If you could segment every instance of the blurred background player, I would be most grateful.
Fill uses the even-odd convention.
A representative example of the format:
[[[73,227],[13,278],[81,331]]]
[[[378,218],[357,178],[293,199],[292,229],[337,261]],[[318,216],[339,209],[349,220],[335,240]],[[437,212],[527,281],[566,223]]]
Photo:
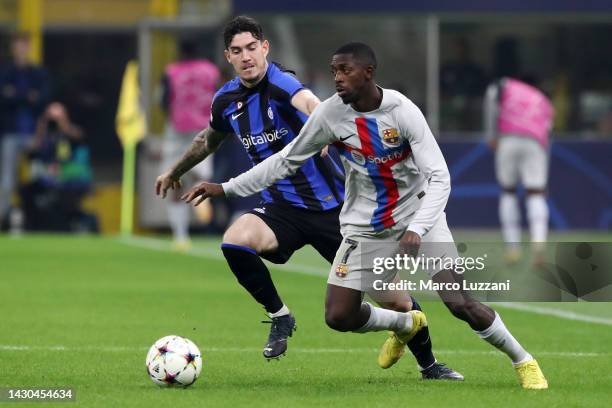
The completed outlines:
[[[213,97],[220,79],[220,73],[216,65],[206,59],[198,58],[196,42],[189,38],[183,38],[179,44],[179,61],[168,65],[165,70],[165,74],[162,81],[162,107],[167,115],[167,121],[162,150],[162,171],[170,168],[182,155],[188,148],[197,132],[208,126],[210,118]],[[189,234],[190,208],[179,201],[180,194],[177,190],[167,204],[168,217],[174,240],[174,247],[179,250],[187,250],[190,246]],[[199,178],[210,179],[212,175],[212,159],[201,162],[193,169]],[[204,222],[210,221],[212,208],[210,204],[198,212],[199,218]]]
[[[46,69],[31,64],[29,59],[30,51],[30,37],[25,33],[18,33],[12,38],[11,47],[12,61],[0,67],[0,123],[2,127],[0,161],[0,221],[6,216],[11,204],[11,198],[16,185],[17,177],[17,168],[20,157],[31,141],[35,131],[37,119],[44,109],[48,100],[49,88]],[[22,211],[18,208],[14,208],[11,213],[11,220],[22,219]]]
[[[549,211],[546,199],[546,191],[549,163],[549,134],[552,124],[554,112],[552,105],[546,95],[534,86],[534,80],[526,78],[522,81],[511,78],[503,78],[488,86],[484,103],[484,118],[486,137],[495,153],[496,178],[502,190],[499,203],[499,215],[504,240],[507,244],[506,259],[508,263],[516,263],[520,258],[521,220],[517,189],[520,183],[526,190],[526,208],[535,265],[541,265],[544,260],[544,244],[547,240]]]
[[[236,278],[258,303],[264,306],[271,319],[271,330],[263,353],[265,358],[277,358],[287,350],[287,340],[295,329],[295,318],[279,296],[268,269],[261,258],[277,263],[286,263],[294,252],[305,245],[311,245],[331,264],[342,241],[338,217],[344,197],[343,172],[326,152],[307,160],[294,175],[279,181],[262,192],[261,206],[238,218],[224,234],[222,249],[229,265]],[[254,164],[259,163],[291,142],[319,102],[318,98],[301,84],[293,74],[275,63],[267,63],[269,45],[258,22],[246,16],[238,16],[228,23],[224,29],[225,54],[238,76],[224,85],[214,97],[210,127],[197,136],[187,152],[173,167],[156,180],[156,191],[164,197],[167,189],[176,187],[182,174],[214,152],[227,134],[237,134]],[[432,344],[427,326],[414,331],[408,345],[422,370],[422,377],[428,379],[464,379],[461,375],[436,361],[432,351]],[[379,303],[384,307],[400,311],[420,310],[420,305],[406,293],[393,292],[390,297]],[[332,316],[327,324],[335,328]],[[339,311],[330,308],[330,316]],[[388,312],[403,316],[407,313]]]

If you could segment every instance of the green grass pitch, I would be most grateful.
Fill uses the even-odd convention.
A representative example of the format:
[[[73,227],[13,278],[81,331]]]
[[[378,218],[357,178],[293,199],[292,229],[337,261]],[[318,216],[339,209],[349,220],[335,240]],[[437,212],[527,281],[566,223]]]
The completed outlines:
[[[385,338],[385,333],[357,334],[332,332],[323,322],[325,278],[316,272],[326,270],[325,262],[308,249],[295,255],[288,269],[273,269],[273,277],[284,300],[295,313],[299,329],[290,340],[288,355],[280,361],[265,362],[260,353],[270,327],[259,323],[265,318],[263,311],[238,285],[221,257],[216,240],[198,240],[191,254],[180,254],[164,249],[168,244],[159,240],[137,239],[127,242],[114,238],[51,236],[28,236],[20,238],[0,237],[0,387],[74,387],[77,402],[52,404],[56,406],[110,407],[325,406],[400,407],[468,406],[472,407],[515,406],[551,407],[600,406],[610,403],[612,395],[612,304],[539,304],[540,307],[596,317],[600,322],[586,322],[499,307],[499,312],[516,337],[538,359],[551,387],[546,391],[525,391],[520,388],[508,358],[477,338],[467,325],[454,319],[439,302],[426,302],[422,305],[428,317],[437,358],[463,373],[467,380],[461,383],[420,381],[414,360],[409,354],[390,370],[380,370],[376,363],[377,351]],[[147,349],[157,338],[173,333],[192,339],[203,351],[204,365],[200,379],[189,389],[160,389],[146,376],[144,362]],[[592,240],[612,241],[611,235],[590,236]]]

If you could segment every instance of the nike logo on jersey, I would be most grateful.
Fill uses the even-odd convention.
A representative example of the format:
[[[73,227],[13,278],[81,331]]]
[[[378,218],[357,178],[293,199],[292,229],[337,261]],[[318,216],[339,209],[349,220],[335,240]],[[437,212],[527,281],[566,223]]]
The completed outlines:
[[[356,134],[351,134],[345,137],[340,137],[339,141],[340,139],[340,141],[344,141],[354,136],[356,136]]]
[[[236,114],[232,114],[231,116],[232,120],[236,120],[238,117],[244,113],[244,111],[241,112]]]

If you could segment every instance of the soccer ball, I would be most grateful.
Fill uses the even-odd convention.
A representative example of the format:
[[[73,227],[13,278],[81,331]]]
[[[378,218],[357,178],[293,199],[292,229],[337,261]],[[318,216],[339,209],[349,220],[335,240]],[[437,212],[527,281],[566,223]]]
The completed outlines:
[[[196,345],[189,339],[174,335],[170,335],[157,340],[150,348],[146,358],[146,362],[147,372],[153,382],[160,386],[166,387],[171,386],[180,386],[185,387],[194,383],[199,376],[202,368],[202,359],[200,351]]]

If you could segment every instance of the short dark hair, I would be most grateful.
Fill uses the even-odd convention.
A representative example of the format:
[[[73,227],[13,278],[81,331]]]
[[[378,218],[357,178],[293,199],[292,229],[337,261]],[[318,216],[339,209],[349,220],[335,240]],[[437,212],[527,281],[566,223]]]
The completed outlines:
[[[343,54],[352,54],[354,58],[366,65],[372,65],[375,69],[377,66],[377,61],[376,56],[372,48],[365,43],[357,42],[352,42],[344,45],[340,47],[335,51],[334,55]]]
[[[233,37],[237,34],[245,32],[251,33],[255,39],[260,40],[264,39],[263,31],[261,26],[254,18],[242,15],[236,17],[226,24],[223,34],[225,49],[228,49]]]

